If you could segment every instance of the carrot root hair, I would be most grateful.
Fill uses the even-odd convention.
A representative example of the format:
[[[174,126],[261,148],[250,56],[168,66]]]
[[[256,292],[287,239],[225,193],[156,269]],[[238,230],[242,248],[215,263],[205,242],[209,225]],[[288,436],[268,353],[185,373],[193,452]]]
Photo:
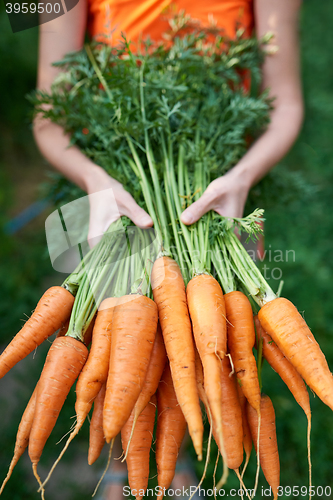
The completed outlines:
[[[307,417],[308,422],[307,431],[307,445],[308,457],[309,477],[309,500],[311,500],[312,496],[311,494],[312,488],[312,473],[311,454],[311,450],[310,446],[311,442],[310,438],[311,432],[311,414],[308,414]],[[1,495],[1,490],[0,493]]]
[[[44,497],[45,491],[39,475],[37,471],[37,463],[33,463],[32,465],[33,473],[39,485],[39,491],[41,492],[41,496],[42,500],[45,500],[45,495]]]
[[[228,476],[229,472],[227,465],[226,455],[224,445],[224,439],[221,444],[221,449],[222,447],[221,453],[223,464],[223,471],[221,479],[219,481],[216,486],[216,491],[219,491],[227,481]],[[218,463],[218,459],[217,457],[217,461]],[[216,466],[217,468],[217,464],[216,462]]]
[[[221,478],[218,483],[216,487],[217,491],[218,491],[226,484],[229,472],[229,470],[226,463],[226,460],[223,460],[223,473]]]
[[[60,461],[67,449],[68,449],[69,445],[78,433],[81,428],[82,424],[77,424],[74,430],[70,435],[64,447],[56,460],[50,470],[46,478],[43,483],[40,487],[38,491],[45,487],[45,486],[51,477],[56,467]]]
[[[229,373],[229,377],[233,377],[232,376],[235,372],[234,364],[231,356],[230,353],[227,353],[226,355],[229,359],[231,367],[231,372]]]
[[[260,407],[258,411],[257,409],[258,419],[258,427],[257,446],[257,467],[255,481],[254,490],[252,496],[252,500],[256,494],[257,489],[259,480],[260,465],[259,446],[260,439],[261,421],[261,411]]]
[[[125,460],[126,461],[128,455],[129,449],[133,436],[135,428],[139,415],[136,415],[133,420],[132,428],[131,431],[129,439],[125,453],[124,458],[121,460],[122,464]]]
[[[250,458],[250,454],[246,454],[246,457],[245,462],[241,473],[241,477],[243,480],[244,475],[248,465]]]
[[[219,449],[217,452],[217,458],[216,458],[214,470],[213,475],[213,485],[214,499],[216,500],[216,473],[219,460],[220,454]]]
[[[246,495],[247,496],[249,500],[251,500],[251,498],[249,494],[241,476],[239,472],[239,469],[235,469],[235,472],[240,483],[241,489],[245,491]],[[242,497],[243,499],[243,496]]]
[[[202,476],[198,485],[195,490],[189,498],[188,500],[191,500],[195,494],[202,484],[204,479],[206,476],[208,466],[210,455],[211,447],[212,435],[212,431],[213,429],[211,424],[210,429],[208,441],[207,452],[204,470]]]
[[[92,496],[93,497],[95,496],[98,490],[100,485],[103,480],[106,473],[109,467],[111,459],[113,448],[115,438],[114,437],[111,441],[109,449],[108,460],[106,466],[100,479],[97,484],[93,493]]]
[[[0,491],[0,495],[1,495],[3,491],[5,486],[10,478],[15,467],[20,457],[18,457],[14,456],[11,462],[6,476],[1,486]]]

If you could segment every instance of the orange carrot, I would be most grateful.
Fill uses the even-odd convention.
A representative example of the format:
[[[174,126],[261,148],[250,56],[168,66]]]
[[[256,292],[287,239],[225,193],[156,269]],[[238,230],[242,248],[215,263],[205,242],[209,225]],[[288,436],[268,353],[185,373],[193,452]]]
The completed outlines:
[[[260,410],[260,392],[256,362],[252,350],[255,343],[255,334],[251,304],[245,295],[239,291],[235,291],[225,294],[225,299],[227,318],[228,346],[235,369],[237,379],[245,396],[251,405],[259,412]]]
[[[74,302],[74,298],[72,294],[64,288],[59,286],[54,286],[46,291],[38,303],[35,310],[32,315],[3,352],[0,357],[0,379],[14,366],[23,359],[45,340],[57,331],[69,317]]]
[[[207,410],[209,406],[208,400],[204,389],[204,377],[202,363],[199,355],[196,349],[195,354],[195,367],[197,386],[199,397],[202,402]]]
[[[221,361],[225,356],[227,345],[227,341],[226,312],[222,289],[216,280],[212,276],[205,274],[197,276],[190,280],[187,287],[187,297],[189,310],[193,328],[193,332],[196,346],[202,362],[204,373],[204,385],[209,404],[214,422],[215,432],[221,439],[222,435],[222,412]]]
[[[235,377],[230,375],[232,371],[229,359],[230,358],[226,357],[222,360],[221,375],[222,397],[222,415],[223,441],[228,468],[238,470],[243,460],[243,437],[242,414],[237,390]]]
[[[199,397],[203,404],[204,404],[209,423],[212,427],[212,431],[214,438],[220,449],[221,453],[224,458],[224,464],[226,459],[224,447],[223,442],[223,436],[218,436],[215,432],[214,421],[213,421],[211,412],[208,400],[204,386],[204,376],[202,364],[200,357],[196,350],[195,364],[196,372],[196,378]]]
[[[158,308],[160,322],[170,365],[176,395],[188,425],[190,434],[199,460],[202,459],[203,426],[195,375],[195,355],[191,325],[188,310],[184,283],[179,266],[174,260],[168,257],[161,257],[155,261],[152,271],[152,284],[154,299]]]
[[[247,400],[253,408],[257,411],[258,417],[258,437],[260,432],[260,424],[261,420],[260,413],[260,391],[256,361],[253,354],[253,349],[255,342],[255,334],[252,309],[251,305],[246,295],[239,291],[233,291],[224,295],[225,299],[227,318],[227,332],[228,338],[227,342],[235,369],[237,380]],[[258,451],[257,456],[257,470],[254,489],[256,491],[258,485],[260,464],[259,463],[260,455],[259,450],[260,446],[258,441],[257,446]]]
[[[277,500],[278,496],[278,488],[280,484],[280,467],[275,424],[275,414],[272,402],[267,395],[262,394],[261,399],[261,421],[259,442],[260,444],[260,463],[264,474],[267,481],[271,487],[274,496],[274,500]],[[257,413],[249,403],[247,406],[247,415],[254,445],[257,452],[258,426],[258,417]]]
[[[157,395],[158,415],[156,437],[156,460],[158,475],[158,484],[161,494],[157,494],[157,498],[163,498],[163,488],[168,489],[173,479],[180,447],[186,431],[186,421],[177,400],[171,375],[169,363],[167,363],[164,370],[158,389]]]
[[[85,419],[90,411],[94,400],[97,396],[104,382],[106,382],[108,374],[111,344],[111,325],[115,306],[118,300],[117,298],[107,298],[101,304],[95,322],[93,331],[91,348],[88,357],[87,361],[80,374],[76,386],[76,400],[75,407],[77,419],[77,427],[81,428]]]
[[[265,304],[258,313],[258,317],[263,328],[271,337],[286,357],[292,364],[303,378],[307,384],[322,400],[326,404],[333,410],[333,376],[329,369],[326,359],[314,337],[306,323],[293,304],[289,300],[280,297]]]
[[[86,360],[88,353],[87,349],[82,342],[73,338],[65,336],[56,338],[49,350],[37,387],[35,414],[31,430],[29,441],[29,454],[33,467],[34,472],[37,478],[37,466],[45,444],[56,422],[57,418],[71,387],[79,374]]]
[[[91,321],[89,325],[89,326],[84,334],[84,344],[88,347],[90,344],[92,340],[92,335],[96,319],[97,315],[95,315]]]
[[[210,424],[212,433],[220,451],[223,458],[223,474],[219,482],[219,487],[225,484],[227,480],[229,472],[228,468],[226,464],[227,460],[225,448],[224,449],[223,429],[222,432],[222,436],[216,434],[215,430],[215,426],[211,411],[209,405],[208,399],[205,391],[204,384],[204,377],[202,364],[199,355],[197,351],[196,352],[195,364],[196,368],[196,377],[199,396],[205,407],[209,423]],[[207,458],[206,465],[209,458],[208,451],[207,452]],[[204,474],[200,483],[203,481]],[[214,474],[214,482],[215,480],[215,472]]]
[[[306,415],[308,423],[307,438],[309,473],[309,487],[312,484],[311,469],[310,436],[311,430],[311,411],[308,391],[302,378],[296,369],[284,355],[276,344],[269,335],[265,332],[260,323],[258,316],[255,316],[255,323],[258,337],[262,339],[262,351],[264,357],[285,383],[293,395],[295,399],[304,411]]]
[[[152,352],[150,361],[147,372],[146,378],[141,392],[136,403],[133,411],[134,411],[133,427],[132,432],[133,434],[138,417],[147,405],[150,399],[157,389],[166,363],[167,359],[164,343],[159,323],[158,323],[156,335]],[[128,442],[131,443],[131,437]],[[126,454],[124,460],[126,459]]]
[[[94,407],[92,417],[90,423],[89,445],[88,458],[88,464],[91,465],[98,459],[105,443],[105,440],[103,428],[103,411],[105,394],[106,388],[106,384],[104,383],[101,388],[97,396],[94,401]]]
[[[158,325],[155,340],[147,373],[143,388],[135,405],[134,410],[135,419],[147,405],[150,399],[156,391],[158,387],[167,359],[164,343],[159,323]]]
[[[70,434],[66,442],[57,459],[54,463],[45,480],[43,486],[48,482],[54,470],[62,458],[68,447],[80,430],[91,408],[93,403],[99,392],[100,388],[101,379],[103,379],[100,374],[105,370],[104,377],[104,382],[106,381],[109,364],[108,360],[110,351],[110,333],[103,330],[108,330],[108,326],[111,321],[113,309],[112,306],[117,299],[105,299],[102,303],[100,307],[106,304],[110,307],[110,313],[108,309],[100,312],[98,321],[96,321],[97,316],[93,318],[84,336],[84,345],[88,346],[92,340],[93,331],[95,331],[94,338],[94,346],[91,347],[87,360],[79,376],[76,386],[76,401],[75,405],[76,415],[76,423],[74,429]],[[98,345],[101,337],[102,341],[102,346]],[[94,327],[97,322],[97,328]],[[103,345],[104,340],[106,345]]]
[[[126,460],[128,472],[128,481],[133,494],[137,500],[143,497],[148,486],[149,470],[149,458],[152,441],[156,410],[156,398],[154,395],[139,417],[136,425]],[[130,417],[121,430],[122,446],[124,453],[127,448],[129,439],[133,425],[134,414],[133,411]]]
[[[119,299],[116,298],[106,298],[100,305],[98,313],[89,326],[84,337],[86,346],[89,342],[90,336],[89,330],[93,329],[92,336],[92,343],[88,358],[81,372],[80,372],[76,386],[76,399],[75,408],[77,421],[74,429],[70,434],[61,452],[49,472],[43,484],[44,485],[48,482],[54,470],[68,448],[71,442],[79,432],[90,410],[95,399],[106,381],[108,372],[111,340],[111,325],[114,307]]]
[[[237,387],[238,395],[242,413],[243,440],[243,446],[245,453],[246,457],[244,466],[242,470],[242,477],[243,477],[249,461],[252,450],[252,438],[247,417],[246,406],[246,399],[238,383],[237,382]]]
[[[18,462],[28,445],[30,433],[35,412],[36,396],[37,390],[37,386],[36,386],[25,410],[21,419],[18,430],[15,443],[14,454],[6,477],[2,484],[0,491],[0,495],[1,495],[6,484],[9,480],[14,468]]]
[[[309,395],[303,380],[297,371],[284,355],[276,344],[268,334],[264,330],[261,325],[258,317],[256,315],[255,319],[255,323],[258,336],[262,341],[263,356],[271,366],[279,375],[286,384],[297,402],[302,408],[306,414],[307,418],[311,420],[311,413]]]
[[[129,418],[142,389],[146,376],[156,334],[158,316],[156,304],[146,296],[137,294],[122,297],[115,308],[112,321],[112,337],[109,369],[104,407],[103,422],[105,436],[108,443],[119,433],[126,422]]]
[[[59,329],[56,337],[61,337],[65,335],[66,335],[69,326],[70,318],[68,318],[63,324],[60,329]]]

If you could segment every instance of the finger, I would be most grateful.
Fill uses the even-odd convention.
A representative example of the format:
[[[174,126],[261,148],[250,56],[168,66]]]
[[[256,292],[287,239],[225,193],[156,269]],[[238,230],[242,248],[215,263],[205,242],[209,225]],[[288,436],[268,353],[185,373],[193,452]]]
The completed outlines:
[[[102,238],[103,234],[102,234],[98,236],[90,236],[89,233],[87,239],[90,249],[94,248],[100,241]]]
[[[234,232],[239,241],[241,240],[241,235],[238,227],[235,227],[234,230]]]
[[[102,238],[104,233],[105,233],[112,223],[116,221],[121,217],[120,213],[109,214],[108,218],[104,216],[103,218],[99,216],[99,211],[96,215],[93,211],[91,213],[89,224],[89,229],[87,238],[88,242],[90,248],[92,248],[98,244]]]
[[[181,214],[181,220],[185,225],[189,225],[194,223],[198,220],[207,212],[212,208],[211,206],[212,200],[210,195],[204,192],[202,196]]]
[[[241,218],[243,216],[243,212],[236,202],[235,204],[229,204],[225,205],[221,208],[217,207],[214,209],[217,213],[223,217],[231,219],[237,218]]]
[[[243,212],[238,203],[230,203],[228,204],[227,204],[221,208],[219,207],[214,210],[220,215],[224,217],[226,217],[230,219],[238,218],[242,217]],[[241,240],[241,236],[238,227],[234,227],[234,232],[236,236],[239,240]]]
[[[122,215],[124,215],[131,219],[133,223],[137,226],[141,228],[147,228],[153,226],[153,220],[146,211],[139,206],[130,195],[129,198],[124,205],[121,210]]]

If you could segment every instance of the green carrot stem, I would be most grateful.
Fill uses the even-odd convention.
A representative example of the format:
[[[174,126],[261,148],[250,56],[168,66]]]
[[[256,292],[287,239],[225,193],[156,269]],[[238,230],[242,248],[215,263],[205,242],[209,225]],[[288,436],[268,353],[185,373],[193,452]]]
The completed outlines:
[[[276,298],[276,296],[263,277],[258,268],[246,251],[245,249],[232,230],[227,230],[223,237],[223,241],[225,244],[232,261],[234,270],[238,277],[250,294],[261,308],[266,303]]]
[[[131,248],[130,263],[131,272],[130,273],[131,280],[130,284],[131,286],[130,293],[142,293],[141,287],[145,278],[144,266],[142,266],[142,261],[141,263],[139,254],[142,243],[140,236],[140,230],[139,228],[136,230],[134,229]]]
[[[220,247],[219,244],[216,240],[211,252],[212,261],[217,274],[221,285],[225,293],[229,293],[236,290],[236,285],[234,280],[227,253],[224,244],[220,242]]]
[[[93,250],[91,249],[84,257],[76,268],[65,280],[61,286],[65,288],[69,291],[75,296],[81,280],[85,273],[85,269],[91,259]]]
[[[153,184],[157,209],[158,216],[160,221],[160,225],[164,240],[164,244],[168,250],[170,247],[170,240],[168,232],[168,226],[163,201],[162,192],[155,163],[146,125],[145,103],[144,96],[144,86],[143,75],[145,64],[143,63],[140,69],[140,97],[141,111],[144,129],[145,142],[147,159],[150,172]]]
[[[121,297],[127,294],[128,290],[128,286],[130,266],[130,261],[128,249],[126,244],[126,250],[117,263],[118,270],[117,271],[117,277],[114,288],[114,293],[113,291],[115,297]]]
[[[139,250],[137,254],[138,262],[138,266],[142,269],[141,278],[141,282],[140,286],[138,290],[143,296],[149,294],[149,289],[150,279],[149,281],[150,273],[150,269],[148,269],[149,263],[149,256],[148,252],[150,240],[149,242],[149,231],[143,230],[139,230]]]
[[[97,247],[94,253],[93,258],[82,279],[77,292],[76,299],[74,303],[71,315],[70,320],[68,331],[66,335],[83,341],[83,329],[85,322],[85,317],[86,313],[91,301],[91,295],[89,292],[90,286],[89,279],[89,275],[91,272],[91,270],[95,265],[98,260],[104,253],[105,249],[103,245]],[[83,315],[84,321],[78,316]]]
[[[146,176],[143,166],[135,148],[132,140],[128,134],[126,134],[126,138],[132,154],[134,162],[130,159],[128,160],[131,167],[136,175],[138,176],[147,208],[150,215],[153,220],[154,224],[155,230],[160,232],[158,221],[152,199],[151,188]]]
[[[196,238],[194,244],[191,235],[192,229],[189,229],[186,225],[182,223],[180,219],[182,211],[177,183],[173,163],[173,154],[171,137],[171,133],[169,131],[168,138],[168,150],[166,147],[164,135],[162,132],[161,136],[161,140],[164,164],[166,174],[165,179],[165,187],[166,193],[170,187],[169,197],[174,202],[176,214],[171,212],[170,213],[170,217],[171,221],[177,217],[181,231],[181,235],[184,239],[189,255],[185,254],[186,261],[189,266],[190,274],[191,276],[204,272],[205,270],[199,258],[200,252],[197,250],[199,246]],[[178,239],[178,232],[173,224],[173,229],[175,240]],[[182,161],[182,156],[178,157],[178,161]],[[178,166],[178,171],[182,170],[182,166]],[[168,202],[168,208],[170,209],[172,205]],[[189,265],[189,258],[191,262],[191,265]]]
[[[117,268],[116,263],[109,274],[109,266],[113,261],[117,251],[121,243],[121,239],[115,238],[113,233],[123,226],[120,218],[109,227],[96,247],[91,251],[89,263],[85,268],[84,274],[80,283],[74,303],[67,335],[83,341],[84,335],[97,310],[100,303],[103,299]],[[104,279],[105,281],[101,293],[99,290]]]
[[[258,334],[255,323],[254,326],[256,335],[257,345],[257,369],[260,392],[262,389],[262,370],[264,358],[263,357],[263,339],[259,338]]]
[[[139,230],[135,234],[135,247],[133,251],[133,259],[132,263],[135,270],[135,274],[134,281],[132,281],[131,293],[137,293],[145,295],[149,292],[149,281],[150,273],[147,269],[149,259],[149,255],[147,249],[149,246],[149,236],[146,230],[137,229]]]
[[[190,204],[189,201],[191,197],[191,191],[189,179],[188,172],[187,164],[185,162],[184,169],[185,186],[186,190],[186,198],[188,201],[188,205]]]
[[[84,335],[87,330],[91,322],[95,315],[100,304],[105,297],[110,287],[110,285],[114,277],[118,270],[117,262],[114,262],[113,265],[109,264],[105,264],[109,267],[111,267],[111,271],[110,271],[106,280],[103,288],[96,299],[92,301],[92,306],[89,315],[83,328]],[[125,250],[125,246],[123,246],[119,253],[119,257]],[[113,296],[113,292],[109,291],[108,296]],[[97,290],[94,295],[97,296]]]
[[[155,230],[158,235],[158,240],[159,238],[161,248],[163,248],[163,237],[168,239],[164,241],[164,246],[169,249],[170,245],[169,239],[167,232],[168,231],[162,231],[160,224],[159,217],[160,213],[157,217],[157,208],[155,209],[151,192],[151,188],[148,182],[143,166],[139,157],[136,151],[132,140],[128,134],[126,134],[126,138],[132,154],[134,162],[129,159],[129,163],[133,170],[136,175],[138,175],[144,198],[149,214],[153,221]]]
[[[96,61],[89,45],[85,43],[85,49],[89,59],[96,73],[96,74],[104,88],[106,93],[109,98],[110,102],[113,102],[113,96],[111,91],[108,86],[106,81]]]
[[[168,211],[170,216],[171,224],[173,231],[174,239],[175,241],[177,254],[180,260],[182,260],[182,256],[184,255],[187,265],[189,270],[193,266],[187,252],[184,253],[184,244],[182,244],[182,239],[180,234],[179,234],[177,225],[176,221],[176,217],[175,208],[173,204],[174,200],[171,195],[169,187],[171,181],[168,170],[164,170],[164,181],[166,197]]]
[[[84,335],[100,304],[117,270],[117,265],[115,262],[110,272],[110,265],[120,244],[119,239],[115,244],[112,250],[109,260],[105,260],[105,254],[100,253],[101,259],[98,265],[99,269],[90,269],[87,273],[82,286],[82,292],[79,288],[79,296],[80,300],[76,309],[71,317],[69,326],[68,335],[83,340]],[[101,292],[99,289],[105,279]]]

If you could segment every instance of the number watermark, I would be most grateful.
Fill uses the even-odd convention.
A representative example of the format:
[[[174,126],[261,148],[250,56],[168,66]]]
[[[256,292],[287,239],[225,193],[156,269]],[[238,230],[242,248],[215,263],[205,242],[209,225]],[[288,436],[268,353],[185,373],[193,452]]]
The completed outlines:
[[[30,0],[28,2],[23,0],[19,1],[15,0],[4,0],[5,8],[13,33],[15,33],[44,24],[65,14],[74,8],[79,2],[79,0],[48,0],[46,1]]]

